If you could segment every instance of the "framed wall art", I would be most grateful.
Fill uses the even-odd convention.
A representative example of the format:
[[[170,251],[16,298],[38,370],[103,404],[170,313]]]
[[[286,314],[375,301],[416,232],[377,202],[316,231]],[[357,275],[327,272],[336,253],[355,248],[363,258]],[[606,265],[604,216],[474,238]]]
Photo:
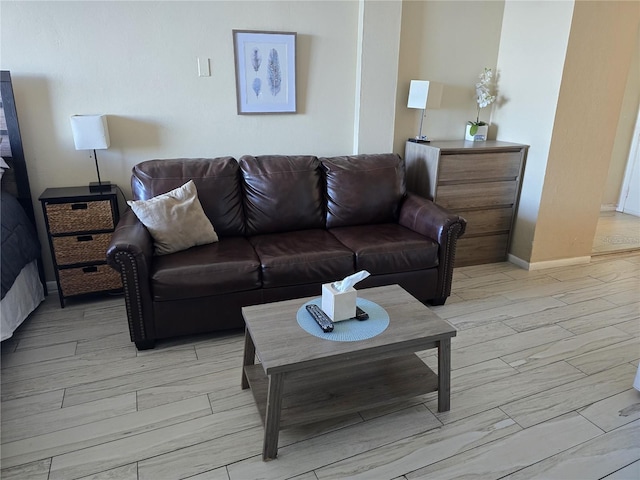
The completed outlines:
[[[296,32],[278,32],[233,30],[236,83],[237,114],[296,113]]]

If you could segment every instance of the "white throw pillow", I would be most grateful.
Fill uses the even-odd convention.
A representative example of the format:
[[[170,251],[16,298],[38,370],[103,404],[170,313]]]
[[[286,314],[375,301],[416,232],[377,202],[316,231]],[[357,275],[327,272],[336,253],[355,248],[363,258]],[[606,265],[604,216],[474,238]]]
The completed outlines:
[[[182,186],[164,194],[159,195],[148,200],[127,201],[138,218],[147,228],[154,239],[156,255],[163,255],[187,249],[194,246],[206,244],[218,241],[218,237],[211,223],[205,214],[199,201],[195,184],[191,180]]]

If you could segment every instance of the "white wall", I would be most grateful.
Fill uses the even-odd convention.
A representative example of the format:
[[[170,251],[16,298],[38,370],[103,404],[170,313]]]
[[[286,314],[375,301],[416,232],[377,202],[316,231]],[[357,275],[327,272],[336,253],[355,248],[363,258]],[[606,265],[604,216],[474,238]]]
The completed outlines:
[[[530,145],[510,252],[517,257],[529,261],[531,255],[534,233],[545,176],[547,163],[573,12],[573,1],[546,2],[530,1],[509,1],[505,4],[497,66],[500,86],[498,103],[494,105],[491,121],[497,132],[497,139]]]

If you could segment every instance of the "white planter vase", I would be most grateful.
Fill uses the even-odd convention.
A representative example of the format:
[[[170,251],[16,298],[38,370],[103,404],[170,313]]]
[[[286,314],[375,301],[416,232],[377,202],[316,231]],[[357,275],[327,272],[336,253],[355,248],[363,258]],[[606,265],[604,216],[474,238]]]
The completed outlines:
[[[467,124],[465,134],[465,140],[470,141],[485,141],[487,138],[488,129],[488,125],[478,126],[475,134],[473,135],[470,134],[470,130],[472,125]]]

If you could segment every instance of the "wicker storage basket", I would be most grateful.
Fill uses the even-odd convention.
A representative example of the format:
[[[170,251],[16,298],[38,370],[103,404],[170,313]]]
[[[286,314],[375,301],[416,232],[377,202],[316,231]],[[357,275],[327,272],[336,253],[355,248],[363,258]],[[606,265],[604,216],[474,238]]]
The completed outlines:
[[[118,289],[122,288],[121,278],[119,273],[107,265],[94,265],[96,266],[65,269],[59,270],[60,285],[65,296],[77,295],[84,293],[95,292]]]
[[[52,204],[52,203],[46,205],[47,216],[49,223],[49,229],[51,234],[114,229],[113,216],[110,201],[106,200],[100,201]]]
[[[106,253],[112,234],[106,233],[104,234],[92,234],[76,236],[52,237],[56,259],[57,265],[69,265],[79,263],[93,263],[106,260]]]

